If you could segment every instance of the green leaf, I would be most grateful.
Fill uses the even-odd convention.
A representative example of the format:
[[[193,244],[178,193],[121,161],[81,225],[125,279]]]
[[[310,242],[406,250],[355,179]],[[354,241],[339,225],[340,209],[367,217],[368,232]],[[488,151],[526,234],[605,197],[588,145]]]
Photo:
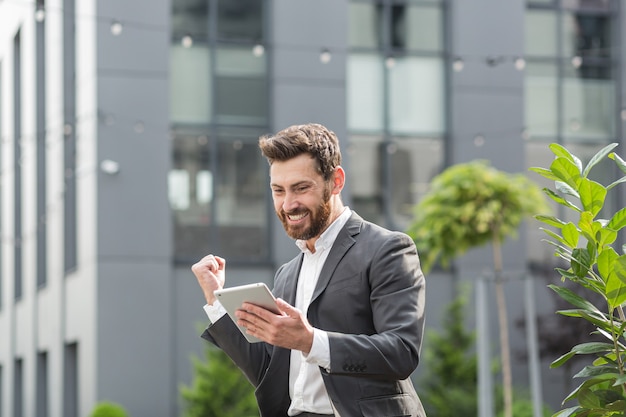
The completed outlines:
[[[609,306],[612,310],[626,301],[626,254],[616,258],[612,264],[612,270],[606,283],[606,295]]]
[[[538,228],[542,231],[551,237],[555,240],[566,246],[569,246],[567,242],[559,235],[551,230],[543,228]]]
[[[569,247],[576,247],[578,244],[579,236],[580,234],[577,228],[573,223],[569,222],[562,229],[562,235],[565,242]]]
[[[559,229],[563,227],[566,223],[559,219],[553,216],[541,215],[535,215],[534,218],[548,225],[553,226],[559,228]]]
[[[554,368],[562,366],[565,363],[570,359],[575,356],[575,353],[571,351],[567,353],[558,358],[550,364],[550,368]]]
[[[559,204],[568,207],[580,213],[581,209],[552,190],[547,188],[543,188],[544,193],[550,198],[554,201]]]
[[[600,184],[587,178],[583,178],[579,180],[579,188],[578,188],[581,201],[584,210],[591,212],[594,216],[598,214],[603,207],[607,192],[605,188]]]
[[[549,169],[537,167],[532,167],[528,169],[550,180],[558,181],[559,179],[557,176],[552,173]]]
[[[614,262],[615,262],[619,255],[615,251],[614,249],[609,247],[601,252],[597,259],[597,263],[598,271],[605,282],[612,270]]]
[[[582,163],[580,159],[574,155],[561,145],[557,143],[553,143],[549,145],[549,149],[558,157],[563,157],[569,160],[574,163],[574,165],[578,168],[579,172],[582,172]]]
[[[578,394],[578,401],[581,407],[589,409],[596,409],[601,408],[602,405],[599,397],[595,393],[595,392],[587,388],[582,388]]]
[[[583,177],[587,177],[591,169],[608,155],[614,148],[619,145],[616,143],[611,143],[600,150],[593,156],[585,168],[583,172]]]
[[[626,224],[626,206],[615,213],[608,223],[606,227],[612,230],[617,231],[621,230]]]
[[[573,305],[584,310],[590,311],[596,313],[600,313],[600,311],[595,305],[567,288],[558,286],[553,284],[547,286],[554,291],[563,299]]]
[[[579,406],[576,406],[568,408],[559,411],[551,416],[552,417],[572,417],[576,415],[576,412],[581,410],[583,409]]]
[[[582,278],[586,276],[590,269],[591,258],[587,249],[575,248],[572,252],[572,257],[571,268],[574,273],[578,278]]]
[[[581,172],[579,169],[571,160],[564,157],[558,157],[553,160],[550,169],[559,179],[561,181],[566,184],[573,189],[576,190],[579,182],[581,178]]]
[[[623,177],[613,182],[606,187],[607,191],[610,190],[616,186],[622,183],[626,182],[626,177]]]
[[[626,173],[626,162],[618,155],[614,153],[610,153],[608,156],[608,158],[613,159],[618,167],[622,172]]]
[[[615,366],[606,365],[602,366],[586,366],[580,371],[574,375],[574,378],[583,378],[596,377],[601,376],[601,379],[606,379],[617,378],[619,375],[619,370]]]
[[[610,352],[613,350],[613,346],[611,343],[595,342],[585,342],[587,343],[582,343],[575,346],[570,350],[576,354],[593,354],[597,353]]]
[[[555,187],[558,192],[575,197],[576,199],[580,198],[579,194],[574,187],[573,187],[562,181],[558,181],[556,182],[555,183]]]

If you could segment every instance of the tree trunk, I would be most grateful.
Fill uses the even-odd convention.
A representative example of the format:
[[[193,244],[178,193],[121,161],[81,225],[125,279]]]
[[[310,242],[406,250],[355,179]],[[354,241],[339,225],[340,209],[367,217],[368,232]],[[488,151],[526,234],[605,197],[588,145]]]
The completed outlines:
[[[503,267],[502,262],[501,244],[496,230],[494,233],[493,244],[494,269],[495,277],[495,286],[499,325],[501,365],[504,403],[504,417],[512,417],[512,400],[513,402],[510,353],[510,349],[508,331],[508,323],[506,303],[502,278],[502,271]]]

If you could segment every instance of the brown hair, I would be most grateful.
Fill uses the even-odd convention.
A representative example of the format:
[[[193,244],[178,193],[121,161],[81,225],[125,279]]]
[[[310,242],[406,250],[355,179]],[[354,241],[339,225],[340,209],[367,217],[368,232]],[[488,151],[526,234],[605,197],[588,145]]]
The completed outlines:
[[[263,155],[266,157],[270,165],[275,161],[285,161],[306,153],[312,156],[317,162],[319,172],[326,181],[330,179],[335,169],[341,162],[341,155],[338,138],[335,133],[331,131],[321,124],[311,123],[291,126],[280,131],[274,135],[268,135],[262,136],[259,140],[259,146]]]

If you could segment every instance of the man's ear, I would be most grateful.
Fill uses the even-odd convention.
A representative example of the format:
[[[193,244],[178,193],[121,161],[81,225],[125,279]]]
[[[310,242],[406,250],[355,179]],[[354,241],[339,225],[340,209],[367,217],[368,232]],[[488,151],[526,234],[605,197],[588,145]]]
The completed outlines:
[[[332,190],[332,194],[340,194],[345,184],[345,172],[341,166],[337,166],[334,171],[332,181],[333,185]]]

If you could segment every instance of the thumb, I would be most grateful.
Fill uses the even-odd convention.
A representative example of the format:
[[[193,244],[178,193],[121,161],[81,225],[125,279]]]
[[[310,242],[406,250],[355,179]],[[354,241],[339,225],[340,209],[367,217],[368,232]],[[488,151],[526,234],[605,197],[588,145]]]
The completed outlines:
[[[276,301],[279,308],[281,312],[293,318],[299,317],[301,314],[300,310],[292,306],[281,298],[277,298]]]

